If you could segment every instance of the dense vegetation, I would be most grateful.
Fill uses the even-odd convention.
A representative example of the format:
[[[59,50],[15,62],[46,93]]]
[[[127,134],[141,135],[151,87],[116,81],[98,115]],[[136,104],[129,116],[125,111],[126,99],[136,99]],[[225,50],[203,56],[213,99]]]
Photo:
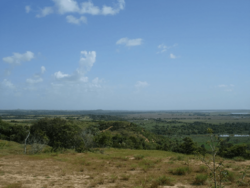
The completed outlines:
[[[175,121],[168,121],[165,126],[160,126],[156,124],[151,131],[155,133],[155,134],[164,135],[169,135],[169,136],[177,134],[181,135],[202,134],[207,134],[206,130],[209,128],[213,129],[215,134],[250,134],[250,123],[240,122],[227,123],[219,124],[214,124],[197,121],[192,123],[185,123],[185,125],[178,125],[178,123],[184,124],[181,122],[177,121],[173,120]]]
[[[80,121],[72,120],[68,120],[60,118],[43,118],[33,123],[30,127],[26,126],[22,126],[12,125],[0,119],[0,139],[13,141],[23,143],[26,138],[28,138],[28,144],[32,144],[32,142],[36,141],[36,143],[45,143],[52,147],[53,152],[63,149],[73,149],[79,152],[83,152],[87,150],[91,150],[96,147],[103,147],[124,148],[135,149],[158,150],[170,151],[187,154],[199,153],[204,154],[207,152],[204,145],[200,146],[195,143],[191,138],[187,137],[181,140],[175,138],[175,139],[161,135],[160,133],[155,131],[158,135],[149,131],[142,127],[130,122],[122,121],[95,121],[95,123],[90,125],[84,124],[84,127]],[[227,132],[236,128],[244,132],[248,131],[248,124],[246,123],[223,124],[219,126],[215,126],[204,123],[199,123],[195,122],[187,125],[177,127],[179,132],[180,130],[184,133],[195,130],[196,133],[205,134],[209,125],[213,129],[215,133]],[[250,158],[249,150],[250,146],[243,144],[234,145],[229,143],[229,139],[226,139],[220,143],[219,150],[219,155],[223,157],[230,158],[241,156],[245,158]],[[171,130],[171,132],[175,130],[176,126],[166,127],[167,131]]]

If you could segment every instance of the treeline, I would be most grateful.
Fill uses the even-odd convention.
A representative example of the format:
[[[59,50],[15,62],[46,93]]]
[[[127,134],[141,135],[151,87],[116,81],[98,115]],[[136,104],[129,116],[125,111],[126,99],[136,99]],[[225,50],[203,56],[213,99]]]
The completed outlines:
[[[181,135],[201,134],[207,134],[206,130],[209,128],[213,129],[214,133],[217,134],[250,134],[250,123],[241,122],[231,123],[215,124],[200,122],[195,122],[191,123],[187,123],[184,125],[165,125],[163,126],[155,125],[151,131],[156,134],[161,135],[169,135],[169,136],[178,134]]]
[[[73,149],[78,152],[90,151],[94,148],[106,147],[123,148],[135,149],[158,150],[170,151],[187,154],[193,154],[197,153],[204,154],[208,152],[204,146],[197,145],[191,138],[187,137],[182,140],[173,139],[152,133],[133,123],[121,121],[102,121],[98,122],[94,125],[82,128],[79,125],[77,121],[71,121],[59,118],[55,118],[51,119],[47,118],[39,119],[31,126],[15,126],[3,121],[0,118],[0,139],[13,141],[24,144],[25,139],[28,144],[46,145],[50,146],[51,151],[58,151],[66,149]],[[250,147],[246,145],[234,145],[225,140],[219,145],[219,155],[225,157],[232,158],[237,156],[241,156],[245,158],[250,158],[249,151]]]

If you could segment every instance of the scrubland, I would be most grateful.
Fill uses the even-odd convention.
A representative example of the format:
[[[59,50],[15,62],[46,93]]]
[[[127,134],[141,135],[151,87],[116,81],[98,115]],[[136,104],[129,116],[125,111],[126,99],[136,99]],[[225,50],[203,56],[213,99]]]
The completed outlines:
[[[72,150],[65,150],[58,153],[47,152],[34,155],[23,155],[23,145],[13,142],[0,140],[1,147],[0,150],[0,187],[4,188],[47,187],[78,187],[115,188],[126,187],[139,188],[176,187],[182,188],[187,187],[212,187],[212,181],[209,170],[201,161],[198,155],[187,155],[165,151],[151,150],[141,150],[121,149],[107,148],[97,149],[91,152],[81,153],[77,153]],[[224,187],[247,187],[250,182],[250,161],[242,160],[224,160],[224,172],[227,172],[227,176],[223,181]]]

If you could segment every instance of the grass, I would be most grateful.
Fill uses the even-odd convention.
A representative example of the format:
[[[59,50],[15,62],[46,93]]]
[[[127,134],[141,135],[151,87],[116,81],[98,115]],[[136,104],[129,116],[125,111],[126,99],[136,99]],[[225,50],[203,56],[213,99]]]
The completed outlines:
[[[191,173],[192,170],[191,167],[177,167],[179,168],[171,169],[168,171],[174,175],[185,175]]]
[[[199,168],[198,172],[202,172],[200,173],[204,172],[207,172],[207,168],[208,170],[207,166],[203,165],[199,166]]]
[[[205,185],[208,177],[206,174],[198,174],[198,176],[197,174],[193,183],[195,185]]]
[[[37,155],[12,154],[12,150],[22,146],[11,142],[8,152],[8,147],[4,149],[7,153],[0,158],[0,167],[4,167],[4,171],[0,177],[0,187],[12,186],[12,181],[6,174],[18,175],[21,178],[14,181],[23,181],[22,187],[27,187],[26,180],[26,175],[30,173],[33,183],[37,183],[43,177],[43,185],[50,186],[52,181],[55,187],[60,187],[63,180],[67,181],[67,186],[73,186],[76,181],[80,183],[82,187],[133,187],[154,188],[166,185],[170,186],[179,183],[184,186],[194,184],[203,185],[204,173],[206,173],[206,166],[196,166],[200,161],[195,158],[190,159],[190,156],[171,152],[151,150],[138,150],[122,149],[106,148],[104,155],[99,152],[76,153],[70,150],[59,153],[44,153]],[[227,179],[233,187],[238,185],[236,177],[240,177],[240,170],[233,173],[229,171]],[[230,163],[242,170],[245,163],[225,159],[225,164]],[[244,180],[246,182],[250,181],[250,176],[246,176]],[[134,156],[145,156],[137,161]],[[188,165],[183,165],[188,158]],[[20,166],[25,166],[20,173]],[[9,164],[4,164],[7,160]]]
[[[167,185],[172,186],[174,185],[173,181],[174,183],[174,179],[170,177],[166,177],[164,174],[163,176],[161,176],[155,180],[154,180],[150,186],[150,188],[157,188],[161,185]]]
[[[5,186],[4,188],[22,188],[23,187],[22,183],[18,182],[20,183],[12,183]]]
[[[233,160],[236,161],[241,162],[239,161],[244,161],[246,160],[242,157],[234,157]]]
[[[134,155],[134,159],[137,160],[141,160],[146,156],[142,155]]]
[[[228,172],[227,176],[227,180],[231,182],[231,183],[235,182],[235,173],[233,172]]]

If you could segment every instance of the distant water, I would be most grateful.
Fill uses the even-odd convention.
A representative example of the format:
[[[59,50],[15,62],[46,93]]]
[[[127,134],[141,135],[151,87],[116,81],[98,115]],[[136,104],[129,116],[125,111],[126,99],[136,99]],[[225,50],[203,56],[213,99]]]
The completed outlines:
[[[239,135],[235,134],[235,135],[232,136],[234,137],[249,137],[249,135]],[[229,137],[231,135],[219,135],[219,137]]]
[[[233,115],[246,115],[250,113],[248,113],[230,113]]]

